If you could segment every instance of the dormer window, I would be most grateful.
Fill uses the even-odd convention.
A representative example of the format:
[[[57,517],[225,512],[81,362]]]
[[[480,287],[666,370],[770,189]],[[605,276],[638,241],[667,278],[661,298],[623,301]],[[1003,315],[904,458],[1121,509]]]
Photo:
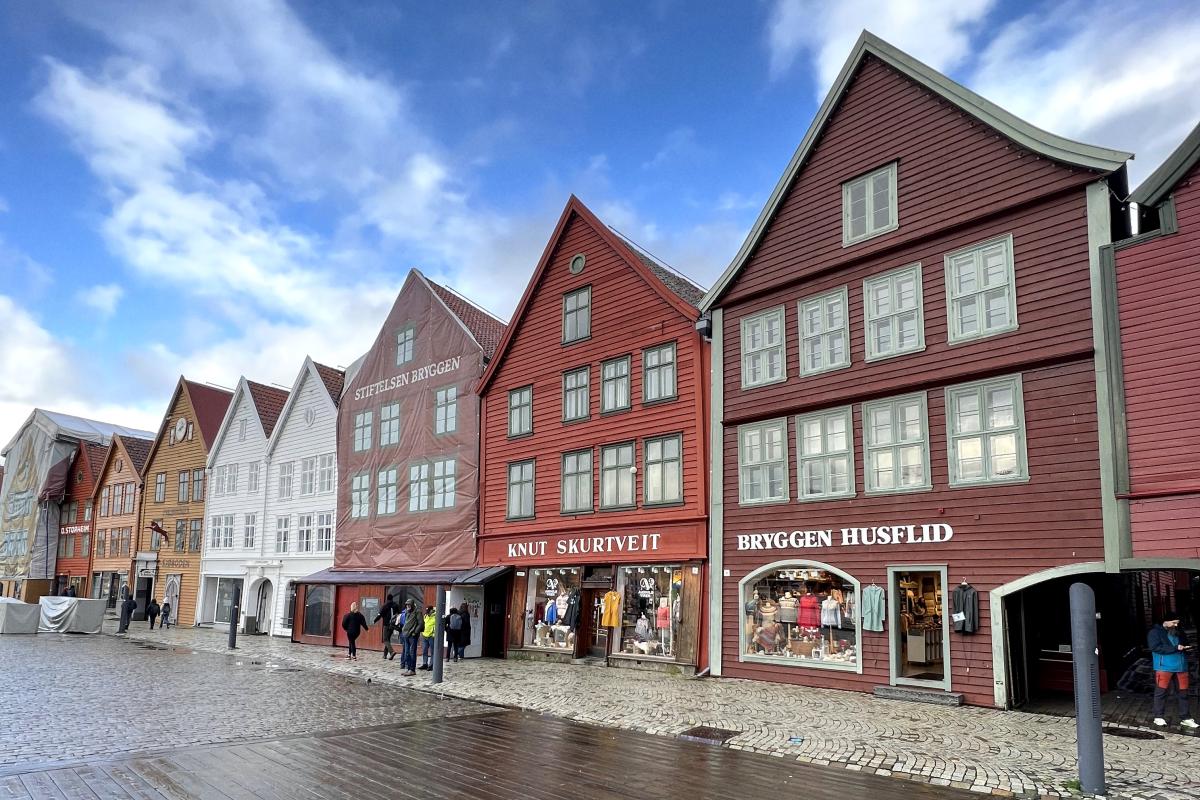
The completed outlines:
[[[893,163],[842,184],[843,214],[843,245],[847,246],[873,237],[897,228],[897,163]]]

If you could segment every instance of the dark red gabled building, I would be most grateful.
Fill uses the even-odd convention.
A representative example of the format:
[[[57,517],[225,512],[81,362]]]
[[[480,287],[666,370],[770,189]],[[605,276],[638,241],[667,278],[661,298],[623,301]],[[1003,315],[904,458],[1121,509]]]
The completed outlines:
[[[81,441],[68,471],[63,500],[60,504],[58,550],[55,564],[56,580],[52,590],[54,594],[62,594],[70,587],[74,587],[78,597],[87,597],[89,576],[91,572],[92,536],[94,529],[93,494],[110,447]]]
[[[1116,489],[1119,435],[1108,376],[1116,344],[1108,328],[1098,248],[1123,234],[1115,198],[1125,196],[1125,153],[1077,143],[1035,128],[866,32],[855,47],[738,255],[701,305],[713,323],[712,670],[714,674],[984,705],[1020,705],[1042,692],[1071,689],[1067,587],[1075,574],[1095,583],[1107,626],[1125,625],[1123,588],[1104,577],[1120,570],[1129,535]]]
[[[508,655],[559,660],[590,656],[615,664],[640,664],[690,672],[703,663],[703,601],[706,574],[707,474],[707,346],[697,328],[701,289],[610,229],[573,196],[564,210],[495,356],[480,382],[483,447],[479,564],[515,568],[508,627]]]

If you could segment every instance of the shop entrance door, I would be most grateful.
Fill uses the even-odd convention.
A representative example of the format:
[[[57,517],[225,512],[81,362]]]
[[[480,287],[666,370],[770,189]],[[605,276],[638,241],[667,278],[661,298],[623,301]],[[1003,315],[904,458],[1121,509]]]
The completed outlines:
[[[484,585],[484,614],[482,636],[482,657],[504,658],[505,653],[506,614],[508,600],[511,590],[511,575],[507,575],[490,581]]]
[[[583,590],[580,625],[582,629],[579,637],[582,643],[583,654],[589,657],[602,658],[606,657],[609,651],[609,630],[602,626],[603,597],[608,588],[589,588]]]
[[[909,685],[951,690],[949,666],[949,596],[945,594],[946,566],[888,567],[890,604],[891,676],[893,685]]]
[[[334,645],[340,647],[348,647],[349,642],[346,632],[341,626],[341,622],[344,616],[349,613],[351,604],[358,602],[360,593],[357,586],[338,586],[336,590],[336,606],[334,618]],[[373,620],[368,620],[369,624]]]

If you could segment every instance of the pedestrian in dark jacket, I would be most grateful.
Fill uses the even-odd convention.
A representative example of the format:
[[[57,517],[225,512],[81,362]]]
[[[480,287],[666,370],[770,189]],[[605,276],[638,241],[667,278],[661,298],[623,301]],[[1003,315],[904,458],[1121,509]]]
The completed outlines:
[[[393,621],[398,609],[394,601],[394,595],[388,595],[386,600],[379,613],[373,622],[382,622],[382,636],[384,645],[383,656],[385,660],[390,659],[394,660],[395,652],[392,647]]]
[[[369,627],[365,618],[359,611],[357,603],[352,603],[349,611],[344,616],[341,622],[342,629],[346,632],[348,639],[348,653],[347,658],[351,660],[357,660],[357,654],[356,641],[362,631]]]
[[[67,596],[73,598],[78,597],[76,587],[73,585],[68,588],[67,592]]]
[[[404,620],[402,628],[403,640],[403,649],[402,664],[404,669],[403,676],[416,676],[416,662],[418,641],[423,628],[423,620],[416,607],[415,601],[410,599],[405,603]]]
[[[444,620],[444,626],[446,633],[446,658],[457,662],[458,642],[462,632],[462,621],[460,611],[452,606]]]
[[[461,629],[457,644],[456,661],[461,660],[465,658],[465,650],[471,643],[471,615],[468,603],[464,602],[459,610],[461,621]]]
[[[157,619],[161,611],[161,608],[155,599],[151,599],[146,611],[150,629],[153,630]]]
[[[1180,615],[1174,612],[1168,612],[1162,615],[1160,623],[1151,628],[1148,638],[1148,645],[1152,655],[1156,686],[1153,697],[1154,725],[1161,727],[1166,726],[1165,711],[1166,699],[1174,680],[1176,686],[1176,698],[1182,727],[1189,729],[1200,728],[1193,718],[1190,710],[1189,691],[1189,673],[1188,654],[1192,649],[1187,643],[1187,638],[1180,625]]]
[[[161,627],[169,629],[171,622],[171,605],[165,597],[161,605]]]
[[[120,604],[120,612],[118,633],[126,633],[133,614],[137,607],[137,603],[132,597],[128,597]]]

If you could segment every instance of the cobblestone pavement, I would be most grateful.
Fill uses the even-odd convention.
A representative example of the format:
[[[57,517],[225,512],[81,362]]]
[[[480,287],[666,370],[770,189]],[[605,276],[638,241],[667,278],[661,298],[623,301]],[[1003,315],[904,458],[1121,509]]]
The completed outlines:
[[[180,646],[146,651],[138,643],[108,636],[77,636],[42,634],[35,636],[6,636],[0,639],[0,774],[42,763],[278,736],[294,733],[349,729],[492,711],[490,707],[462,700],[398,691],[386,686],[267,661],[216,654]]]
[[[1066,786],[1075,776],[1074,721],[1060,717],[970,707],[951,708],[880,699],[864,694],[731,679],[690,680],[640,671],[517,661],[477,660],[446,666],[446,682],[434,687],[426,673],[403,679],[395,662],[383,662],[377,653],[363,653],[359,662],[346,662],[343,651],[295,644],[277,638],[239,636],[241,657],[263,658],[460,698],[547,713],[606,726],[672,736],[698,724],[741,731],[728,746],[818,764],[828,764],[939,785],[951,785],[993,795],[1027,797],[1072,795]],[[1111,796],[1152,800],[1195,800],[1200,794],[1200,739],[1168,733],[1160,740],[1141,740],[1105,736],[1107,774]],[[224,634],[207,628],[149,631],[136,623],[130,635],[224,653]]]

